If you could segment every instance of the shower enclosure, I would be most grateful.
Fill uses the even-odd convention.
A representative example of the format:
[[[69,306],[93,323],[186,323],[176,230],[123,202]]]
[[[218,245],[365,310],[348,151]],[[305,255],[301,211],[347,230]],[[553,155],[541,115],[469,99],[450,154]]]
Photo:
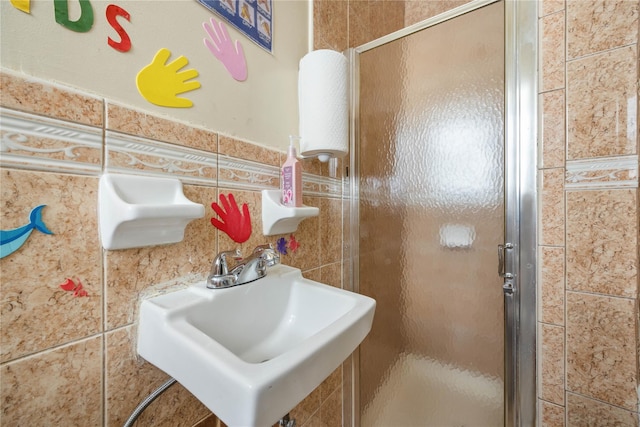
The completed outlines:
[[[535,271],[535,189],[535,105],[533,77],[535,29],[535,10],[517,10],[531,2],[510,2],[502,1],[472,2],[453,11],[356,49],[351,53],[354,65],[354,134],[352,150],[352,202],[351,211],[352,279],[354,289],[378,300],[373,329],[361,346],[354,367],[355,396],[351,410],[356,426],[501,426],[529,425],[535,419]]]

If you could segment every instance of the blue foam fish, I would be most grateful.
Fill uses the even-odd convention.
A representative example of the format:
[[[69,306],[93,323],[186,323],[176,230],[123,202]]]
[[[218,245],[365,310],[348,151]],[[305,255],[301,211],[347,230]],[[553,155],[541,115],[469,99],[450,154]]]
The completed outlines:
[[[18,250],[26,241],[34,229],[36,229],[45,234],[55,234],[47,228],[42,219],[41,211],[47,205],[40,205],[33,209],[30,214],[30,223],[18,228],[10,230],[0,230],[0,258],[3,258]]]

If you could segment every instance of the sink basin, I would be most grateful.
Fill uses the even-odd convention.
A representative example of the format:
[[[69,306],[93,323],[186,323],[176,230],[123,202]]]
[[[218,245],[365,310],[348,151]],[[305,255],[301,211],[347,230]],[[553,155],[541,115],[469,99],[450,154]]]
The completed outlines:
[[[370,331],[376,303],[371,298],[303,278],[299,269],[277,264],[268,270],[266,277],[251,283],[226,289],[207,289],[204,281],[184,289],[143,300],[140,307],[137,350],[142,357],[176,379],[228,426],[272,426],[310,393],[352,353]]]

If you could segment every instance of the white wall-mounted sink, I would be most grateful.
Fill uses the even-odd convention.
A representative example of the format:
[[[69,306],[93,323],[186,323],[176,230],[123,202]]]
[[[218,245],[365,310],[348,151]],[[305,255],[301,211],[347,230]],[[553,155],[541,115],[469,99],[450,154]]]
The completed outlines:
[[[137,348],[140,355],[178,381],[229,426],[271,426],[298,404],[351,354],[370,331],[376,302],[368,297],[339,289],[303,278],[299,269],[277,264],[268,270],[267,276],[254,282],[226,289],[207,289],[204,281],[188,288],[144,300],[141,304]]]

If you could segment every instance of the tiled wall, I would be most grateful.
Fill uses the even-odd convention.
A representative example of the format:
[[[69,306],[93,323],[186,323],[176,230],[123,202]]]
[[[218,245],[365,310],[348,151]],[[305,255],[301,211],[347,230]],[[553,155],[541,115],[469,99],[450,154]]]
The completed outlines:
[[[249,204],[254,232],[248,242],[239,245],[245,254],[257,244],[274,243],[282,236],[262,236],[260,190],[278,188],[282,153],[156,116],[150,116],[103,99],[3,70],[0,74],[0,194],[2,231],[28,224],[30,210],[44,203],[43,220],[54,235],[34,231],[21,249],[0,260],[0,297],[2,301],[0,344],[0,423],[4,426],[122,426],[138,403],[167,379],[167,375],[135,355],[136,311],[139,294],[150,286],[172,280],[193,280],[206,278],[215,252],[238,246],[213,227],[208,220],[215,215],[209,205],[222,193],[232,192],[237,200]],[[183,183],[186,197],[206,207],[206,217],[188,224],[183,242],[170,245],[104,252],[98,237],[97,201],[99,176],[106,172],[178,177]],[[304,161],[304,204],[320,207],[320,216],[303,221],[294,234],[301,248],[282,257],[282,262],[302,269],[306,277],[342,287],[342,179],[329,177],[327,168],[316,161]],[[141,415],[137,426],[216,426],[219,421],[182,386],[174,385]],[[341,372],[340,368],[290,413],[300,426],[340,426],[342,405]],[[81,282],[88,296],[77,296],[59,287],[68,278]]]
[[[592,426],[601,425],[638,426],[638,178],[638,0],[578,1],[545,0],[539,7],[540,51],[539,111],[540,125],[539,187],[540,191],[539,262],[539,419],[542,426]]]
[[[205,275],[214,252],[232,244],[207,223],[212,213],[188,226],[184,242],[164,247],[103,252],[98,241],[96,209],[98,176],[105,170],[177,175],[183,180],[187,197],[208,207],[220,192],[232,191],[239,200],[250,203],[255,235],[243,248],[281,237],[261,237],[259,189],[276,187],[281,154],[209,131],[140,113],[99,98],[3,73],[1,84],[1,171],[2,230],[23,225],[32,207],[46,203],[43,215],[53,237],[35,231],[17,253],[0,260],[2,312],[0,389],[3,425],[121,425],[140,400],[166,380],[165,374],[134,356],[136,295],[148,285],[192,274]],[[634,0],[547,0],[540,2],[540,131],[539,186],[541,217],[539,229],[539,426],[638,426],[638,195],[637,106],[638,84],[638,2]],[[457,1],[314,0],[315,48],[343,49],[360,44],[461,4]],[[320,217],[303,221],[296,235],[303,248],[283,262],[303,268],[307,277],[339,286],[341,282],[340,239],[332,226],[341,219],[340,183],[329,178],[319,163],[305,163],[306,204],[321,207]],[[215,425],[216,421],[187,391],[175,385],[143,414],[138,425]],[[291,413],[302,425],[340,425],[341,398],[339,369]],[[67,276],[82,280],[89,297],[76,297],[58,288]]]

